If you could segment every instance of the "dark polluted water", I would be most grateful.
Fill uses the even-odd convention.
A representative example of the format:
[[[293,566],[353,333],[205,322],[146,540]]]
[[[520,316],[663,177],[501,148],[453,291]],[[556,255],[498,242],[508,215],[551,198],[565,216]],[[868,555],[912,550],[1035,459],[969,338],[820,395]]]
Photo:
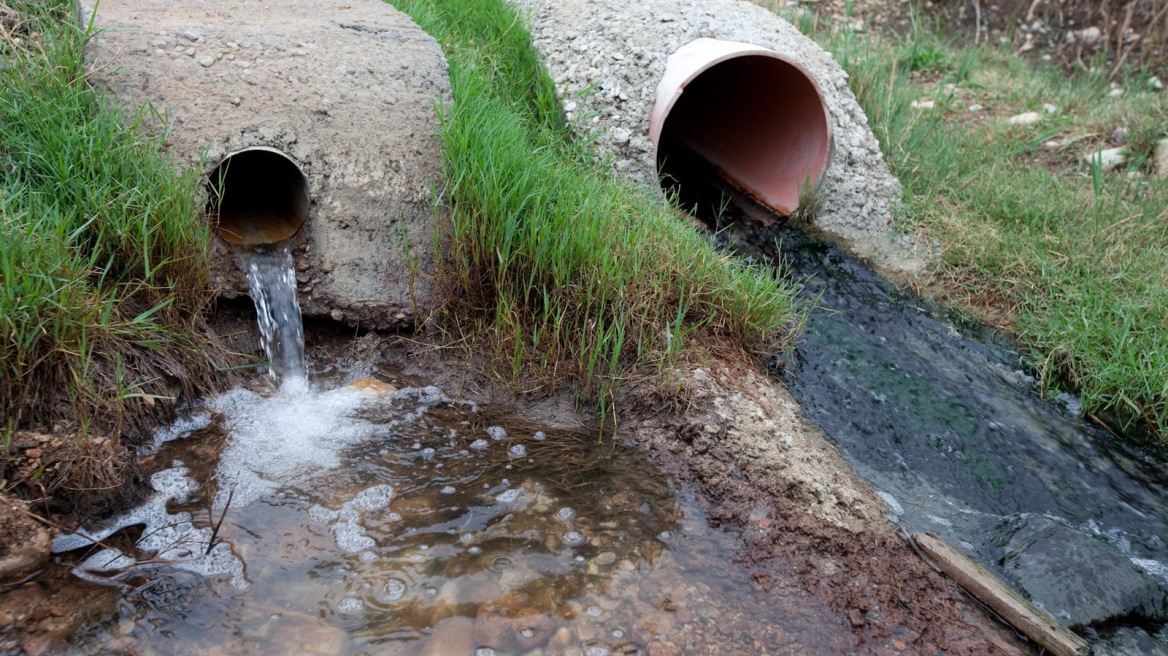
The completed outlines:
[[[1168,616],[1168,485],[1163,464],[1124,444],[1102,428],[1079,420],[1076,399],[1067,395],[1044,399],[1013,346],[982,328],[964,324],[946,311],[899,290],[833,246],[783,226],[725,230],[720,237],[740,253],[764,262],[785,261],[794,280],[802,284],[804,297],[817,304],[807,319],[805,333],[790,355],[771,363],[808,418],[820,427],[887,503],[890,519],[913,531],[933,531],[978,560],[1064,622],[1094,640],[1098,653],[1168,654],[1163,622]]]
[[[818,426],[887,503],[890,519],[913,531],[933,531],[980,562],[1066,624],[1092,639],[1098,653],[1168,654],[1168,482],[1164,464],[1124,444],[1101,427],[1079,420],[1077,400],[1067,395],[1045,400],[1012,345],[981,327],[962,322],[951,313],[900,290],[830,244],[808,237],[719,180],[709,165],[676,144],[662,143],[663,156],[672,160],[670,182],[681,204],[708,224],[722,227],[715,240],[735,253],[764,264],[784,263],[814,309],[807,318],[805,333],[789,355],[772,362],[774,374],[788,386],[807,418]]]
[[[160,434],[148,457],[157,494],[151,501],[90,538],[101,539],[107,550],[78,535],[59,538],[55,547],[90,578],[111,580],[120,588],[94,588],[88,606],[113,605],[117,610],[94,624],[71,645],[77,653],[194,654],[582,654],[593,656],[624,653],[845,654],[855,639],[845,627],[824,623],[825,610],[796,592],[763,593],[733,559],[739,540],[707,525],[693,496],[652,472],[642,453],[595,432],[555,429],[499,414],[499,410],[453,400],[434,387],[391,388],[361,380],[327,390],[267,395],[239,388],[206,402]]]

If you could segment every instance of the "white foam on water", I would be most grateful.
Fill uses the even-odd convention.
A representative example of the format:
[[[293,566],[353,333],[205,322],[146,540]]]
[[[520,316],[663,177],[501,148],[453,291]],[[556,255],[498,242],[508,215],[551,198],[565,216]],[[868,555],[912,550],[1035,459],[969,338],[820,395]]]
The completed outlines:
[[[247,586],[242,562],[233,554],[227,542],[218,542],[208,551],[212,536],[211,528],[195,528],[189,512],[169,513],[166,507],[169,501],[183,502],[198,485],[189,476],[189,469],[176,462],[176,467],[153,474],[150,480],[155,492],[146,502],[116,518],[101,529],[93,531],[82,530],[54,538],[52,550],[59,553],[89,546],[101,541],[130,526],[143,525],[142,536],[136,544],[137,549],[152,555],[151,560],[205,576],[226,575],[233,586],[243,589]],[[138,564],[136,559],[116,549],[101,549],[76,566],[81,569],[100,573],[117,571]]]
[[[309,508],[309,517],[315,521],[329,524],[337,544],[341,550],[350,553],[364,555],[377,546],[375,541],[368,535],[364,523],[365,517],[370,513],[381,511],[388,507],[393,497],[394,491],[392,486],[384,484],[372,486],[361,491],[335,511],[315,504]]]
[[[220,490],[214,505],[216,511],[221,510],[231,493],[231,506],[245,506],[282,486],[298,484],[340,465],[340,451],[373,432],[373,425],[355,416],[356,412],[374,399],[358,390],[346,387],[328,391],[266,396],[241,388],[232,390],[209,402],[211,409],[221,413],[230,435],[221,456],[217,474]]]

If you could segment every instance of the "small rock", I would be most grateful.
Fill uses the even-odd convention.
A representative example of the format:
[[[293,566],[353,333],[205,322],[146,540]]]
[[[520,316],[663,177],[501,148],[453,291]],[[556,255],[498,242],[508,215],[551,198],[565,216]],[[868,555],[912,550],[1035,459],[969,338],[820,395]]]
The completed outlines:
[[[202,36],[192,30],[188,30],[183,32],[181,36],[191,41],[196,42],[201,40]]]
[[[1074,33],[1077,38],[1086,44],[1090,45],[1099,41],[1102,36],[1102,32],[1099,27],[1092,26]]]
[[[1012,116],[1007,119],[1007,124],[1012,125],[1025,126],[1034,124],[1042,120],[1042,115],[1037,112],[1030,111]]]
[[[1154,174],[1161,179],[1168,179],[1168,138],[1164,138],[1157,142],[1154,148],[1152,157]]]
[[[202,66],[206,68],[212,66],[215,62],[215,58],[208,56],[204,56],[197,61]]]
[[[451,654],[470,654],[475,647],[474,638],[474,622],[468,618],[462,617],[452,617],[439,623],[436,629],[427,641],[425,648],[422,652],[423,656],[447,656]]]
[[[931,99],[924,99],[917,101],[912,101],[910,105],[912,109],[920,109],[924,110],[931,109],[935,108],[935,100]]]
[[[1127,147],[1116,147],[1093,152],[1083,157],[1083,161],[1093,167],[1097,161],[1104,172],[1110,171],[1121,165],[1126,161],[1127,153]]]
[[[1043,105],[1043,109],[1047,114],[1052,115],[1056,114],[1058,111],[1058,107],[1052,104],[1047,103]]]
[[[1158,76],[1153,76],[1148,79],[1147,84],[1150,89],[1154,91],[1160,91],[1164,89],[1164,85]]]
[[[1111,133],[1111,142],[1119,145],[1126,144],[1128,132],[1127,128],[1123,127],[1118,127]]]
[[[1114,88],[1109,91],[1108,96],[1114,98],[1122,96],[1124,92],[1122,88]]]
[[[680,656],[682,652],[673,642],[652,642],[648,644],[648,652],[649,656]]]
[[[974,112],[981,111],[985,107],[978,103],[974,103],[969,106],[968,109],[970,112]]]
[[[344,312],[339,309],[333,309],[330,313],[330,317],[335,321],[339,322],[344,320],[345,316]]]

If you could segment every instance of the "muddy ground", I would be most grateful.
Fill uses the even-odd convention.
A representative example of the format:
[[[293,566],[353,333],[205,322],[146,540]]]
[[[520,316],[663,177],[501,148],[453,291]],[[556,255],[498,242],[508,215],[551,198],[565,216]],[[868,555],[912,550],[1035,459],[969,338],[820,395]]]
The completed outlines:
[[[841,654],[1022,654],[1034,651],[934,570],[899,537],[884,515],[884,507],[813,425],[807,422],[785,389],[761,373],[751,362],[714,361],[678,372],[681,393],[675,398],[648,384],[628,391],[621,405],[619,439],[640,446],[665,475],[699,492],[701,505],[713,524],[740,537],[737,560],[760,589],[777,594],[789,589],[833,611],[822,620],[849,631],[855,640]],[[576,411],[571,397],[517,398],[482,373],[483,369],[463,348],[445,349],[417,341],[370,334],[358,338],[321,325],[308,337],[314,370],[355,362],[373,363],[373,372],[393,370],[437,384],[454,397],[507,406],[547,424],[574,426],[594,424],[593,413]],[[86,583],[72,578],[59,563],[42,564],[36,574],[0,586],[0,653],[52,653],[96,618],[116,613],[114,606],[74,616],[70,606]],[[245,330],[249,316],[219,325],[245,348],[251,339]],[[15,528],[7,506],[0,528]],[[0,542],[7,545],[21,538],[11,531]],[[77,518],[53,517],[49,520],[66,525]]]

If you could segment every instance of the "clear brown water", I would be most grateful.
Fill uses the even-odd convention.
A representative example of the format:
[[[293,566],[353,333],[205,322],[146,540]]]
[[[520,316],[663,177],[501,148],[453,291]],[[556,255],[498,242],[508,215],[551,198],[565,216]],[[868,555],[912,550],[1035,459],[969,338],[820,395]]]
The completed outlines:
[[[847,653],[855,638],[838,621],[824,621],[826,610],[804,598],[794,581],[763,593],[734,559],[740,543],[736,536],[708,526],[694,497],[655,472],[642,454],[594,431],[554,429],[498,414],[496,410],[452,401],[433,388],[408,389],[386,396],[346,389],[272,397],[238,389],[192,413],[151,458],[171,495],[158,517],[134,522],[182,528],[190,542],[168,555],[176,562],[121,570],[122,591],[98,589],[94,595],[118,595],[117,616],[95,624],[73,646],[84,653],[195,654],[303,653],[338,654],[525,654],[553,643],[578,654],[648,653],[651,643],[673,643],[680,653],[761,654]],[[227,509],[211,565],[198,558],[224,505]],[[159,530],[128,527],[108,540],[146,542]],[[160,548],[156,539],[152,550],[122,549],[140,562]],[[65,557],[94,564],[94,557],[79,548]]]

